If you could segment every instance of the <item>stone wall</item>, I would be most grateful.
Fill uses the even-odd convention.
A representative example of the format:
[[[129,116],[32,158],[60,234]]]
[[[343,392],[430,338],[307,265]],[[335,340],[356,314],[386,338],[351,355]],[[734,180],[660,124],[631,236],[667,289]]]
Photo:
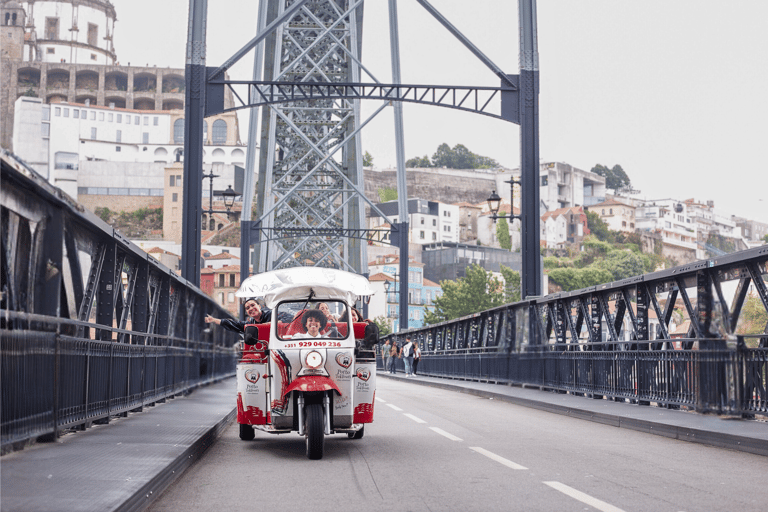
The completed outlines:
[[[106,207],[115,212],[132,212],[142,208],[150,208],[154,209],[163,207],[163,197],[159,196],[130,196],[108,195],[92,195],[78,194],[78,202],[89,210],[93,211],[97,208]]]
[[[509,171],[501,172],[486,170],[414,169],[406,169],[406,179],[409,198],[419,198],[451,204],[462,202],[468,202],[473,204],[482,203],[486,201],[492,190],[497,190],[500,177],[502,182],[509,179]],[[376,171],[366,170],[364,174],[365,186],[365,194],[372,202],[379,202],[378,190],[388,188],[397,188],[397,178],[395,170],[388,170]]]

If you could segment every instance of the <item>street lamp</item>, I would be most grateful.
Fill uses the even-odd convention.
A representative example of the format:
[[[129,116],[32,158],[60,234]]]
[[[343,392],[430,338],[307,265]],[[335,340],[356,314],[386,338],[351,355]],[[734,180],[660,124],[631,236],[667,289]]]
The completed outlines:
[[[227,211],[219,211],[213,210],[213,179],[219,177],[219,175],[214,175],[212,169],[209,174],[203,174],[203,179],[210,179],[209,188],[209,206],[208,210],[203,210],[203,213],[210,214],[218,213],[230,215],[236,197],[241,196],[234,189],[233,191],[231,183],[226,190],[221,193]]]
[[[498,214],[501,203],[501,198],[494,189],[489,197],[488,196],[487,202],[489,209],[492,214],[492,218],[495,224],[497,219],[502,218]],[[517,184],[522,186],[520,180],[511,179],[504,182],[510,184],[511,192],[511,209],[514,210],[514,185]],[[508,219],[512,220],[517,219],[522,219],[522,215],[515,215],[514,211],[510,211]]]

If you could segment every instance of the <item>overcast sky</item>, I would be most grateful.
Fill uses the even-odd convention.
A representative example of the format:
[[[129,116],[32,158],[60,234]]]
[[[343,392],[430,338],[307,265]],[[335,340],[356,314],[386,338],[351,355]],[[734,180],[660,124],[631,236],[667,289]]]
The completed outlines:
[[[745,216],[768,223],[768,47],[768,0],[537,0],[540,73],[540,156],[543,161],[561,161],[589,171],[597,162],[610,167],[619,163],[646,199],[712,200],[721,212]],[[403,83],[446,85],[498,85],[500,80],[439,25],[415,0],[398,0]],[[406,158],[433,154],[439,143],[464,144],[473,152],[496,159],[507,168],[519,167],[519,128],[515,125],[483,116],[441,108],[407,104],[404,110]],[[189,0],[113,0],[117,11],[115,46],[121,64],[184,67]],[[510,0],[431,0],[432,4],[507,74],[518,74],[518,40],[517,1]],[[256,34],[257,0],[208,0],[207,65],[220,65]],[[363,61],[381,83],[390,82],[387,0],[368,0],[365,6]],[[362,147],[373,155],[377,168],[395,166],[393,109],[386,109],[362,133]],[[230,71],[232,78],[251,78],[252,52]],[[363,111],[370,113],[379,105],[377,101],[363,101]],[[247,115],[241,117],[241,139],[246,140]]]

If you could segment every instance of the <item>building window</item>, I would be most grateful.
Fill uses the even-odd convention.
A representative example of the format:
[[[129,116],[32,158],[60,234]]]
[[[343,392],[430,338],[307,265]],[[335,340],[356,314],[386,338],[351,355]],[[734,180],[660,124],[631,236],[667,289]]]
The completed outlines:
[[[116,146],[116,152],[121,152],[121,146]]]
[[[432,232],[432,240],[435,241],[437,240],[437,236],[436,232]]]
[[[181,187],[182,185],[182,176],[180,175],[176,175],[176,186]]]
[[[425,233],[422,229],[422,231],[420,231],[420,235],[419,237],[420,239],[424,239],[425,237]]]
[[[91,130],[91,139],[95,140],[97,137],[97,129],[96,127],[92,127]]]
[[[140,116],[134,116],[134,123],[135,125],[139,125],[140,123]]]
[[[92,23],[88,23],[88,44],[92,46],[98,46],[98,26]]]
[[[59,18],[50,17],[46,17],[46,23],[45,38],[50,40],[54,40],[58,39],[59,29]]]
[[[172,196],[172,202],[178,202],[178,193],[173,193]]]
[[[233,292],[229,292],[228,295],[228,301],[229,303],[233,303],[235,301],[235,297]]]
[[[219,287],[224,287],[225,283],[225,275],[223,274],[219,274]]]
[[[432,225],[435,226],[437,225],[436,219],[433,219],[432,221]]]
[[[97,55],[95,54],[91,54],[90,56],[91,60],[92,60],[96,61],[97,59]]]
[[[159,117],[155,116],[154,116],[153,120],[153,124],[154,126],[158,126],[159,124]]]
[[[174,123],[174,127],[173,131],[174,143],[179,144],[183,144],[184,140],[184,118],[179,118]]]
[[[131,124],[131,117],[130,115],[126,115],[126,124]]]
[[[214,121],[212,128],[212,140],[213,144],[222,144],[226,143],[227,139],[227,123],[223,120],[219,119],[219,120]]]
[[[169,180],[169,185],[170,187],[174,187],[175,185],[175,175],[170,175]]]
[[[231,274],[229,275],[230,281],[230,287],[235,287],[235,274]]]
[[[144,116],[143,121],[144,119],[144,126],[149,125],[149,118],[148,116]]]
[[[425,219],[422,217],[421,216],[420,223],[420,224],[424,225],[425,223]]]
[[[122,133],[121,130],[116,130],[116,142],[120,143],[121,141],[121,137]]]
[[[41,126],[41,136],[45,138],[46,138],[50,136],[50,124],[48,123],[42,123]]]
[[[59,107],[55,107],[55,116],[60,117],[61,115],[61,108]]]
[[[79,118],[79,109],[73,109],[73,118]]]
[[[108,122],[113,122],[113,113],[109,113],[108,116]]]
[[[69,108],[64,108],[63,111],[63,117],[68,118],[69,116]]]
[[[92,120],[96,120],[96,113],[95,111],[91,111],[91,114],[90,119]]]
[[[51,47],[49,47],[45,50],[47,50],[47,54],[53,54],[55,53],[55,49]]]
[[[143,144],[148,144],[149,142],[149,133],[147,132],[143,132],[142,137]]]
[[[118,113],[117,115],[116,113],[116,121],[117,123],[121,123],[122,121],[122,114]]]

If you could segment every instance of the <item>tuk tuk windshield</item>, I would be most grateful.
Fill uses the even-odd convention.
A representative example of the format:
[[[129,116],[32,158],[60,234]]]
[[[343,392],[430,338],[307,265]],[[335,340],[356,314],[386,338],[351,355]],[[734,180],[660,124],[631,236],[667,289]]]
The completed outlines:
[[[302,300],[283,302],[279,304],[276,311],[277,319],[277,330],[278,338],[282,340],[302,338],[326,338],[343,339],[347,338],[349,325],[348,318],[349,314],[347,306],[344,302],[331,300]]]

